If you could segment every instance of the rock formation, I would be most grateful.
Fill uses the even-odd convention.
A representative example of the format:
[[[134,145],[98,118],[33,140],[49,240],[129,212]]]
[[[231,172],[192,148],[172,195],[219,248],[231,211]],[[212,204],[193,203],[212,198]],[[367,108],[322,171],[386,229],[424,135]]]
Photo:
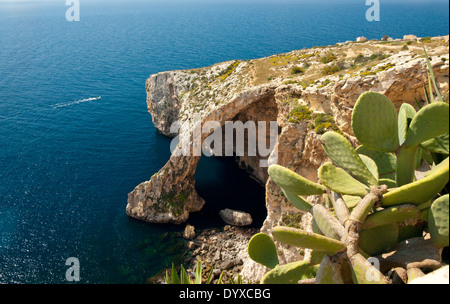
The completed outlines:
[[[224,222],[230,225],[236,226],[239,227],[243,227],[248,226],[252,224],[253,220],[250,214],[240,211],[228,209],[224,209],[219,212],[220,217],[224,220]]]
[[[166,136],[178,136],[179,143],[174,152],[181,152],[183,144],[193,142],[195,128],[204,130],[208,122],[217,122],[222,131],[226,122],[266,122],[277,121],[279,127],[276,147],[269,156],[253,156],[248,153],[236,157],[238,162],[255,179],[265,186],[268,216],[261,230],[269,234],[274,225],[307,225],[310,221],[307,214],[302,214],[290,205],[281,193],[279,188],[268,178],[267,168],[261,166],[262,160],[283,165],[312,180],[317,180],[317,168],[327,160],[320,143],[320,135],[327,130],[339,130],[357,146],[350,124],[352,109],[360,94],[369,90],[383,93],[399,106],[406,101],[416,107],[416,100],[422,103],[425,99],[424,85],[428,85],[427,73],[422,43],[397,40],[393,41],[372,41],[339,43],[333,46],[300,50],[255,60],[226,62],[202,69],[164,72],[150,76],[146,84],[148,108],[157,129]],[[197,147],[186,145],[183,156],[172,155],[167,164],[148,181],[137,186],[129,195],[126,211],[129,216],[153,223],[185,223],[191,212],[199,211],[206,202],[196,193],[194,175],[200,157],[194,153]],[[449,82],[448,36],[434,38],[426,44],[438,85],[448,100]],[[264,269],[255,265],[250,261],[244,261],[243,274],[255,277],[264,273]],[[304,254],[288,248],[281,253],[281,263],[291,262]],[[258,131],[258,136],[270,142],[271,133],[267,129],[265,134]],[[211,129],[201,133],[201,144],[215,130]],[[177,129],[172,127],[178,121],[192,127]],[[310,197],[310,201],[319,202],[322,197]],[[244,140],[247,148],[249,143],[247,135]]]

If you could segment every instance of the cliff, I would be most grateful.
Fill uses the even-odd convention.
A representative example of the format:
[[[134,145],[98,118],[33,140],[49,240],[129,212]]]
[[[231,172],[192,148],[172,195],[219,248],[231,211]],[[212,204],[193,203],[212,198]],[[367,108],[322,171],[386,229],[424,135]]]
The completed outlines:
[[[194,175],[200,156],[195,155],[195,146],[182,145],[191,142],[197,127],[204,128],[208,122],[217,122],[223,127],[226,122],[267,122],[276,121],[279,125],[275,150],[267,157],[253,156],[247,152],[236,158],[240,165],[255,179],[265,186],[268,216],[261,230],[269,234],[274,225],[285,225],[294,218],[303,218],[297,225],[305,225],[309,220],[290,205],[280,191],[268,177],[267,168],[261,167],[261,161],[283,165],[312,180],[317,180],[317,168],[327,160],[320,144],[320,135],[331,129],[341,132],[357,145],[350,126],[352,109],[359,95],[366,91],[376,91],[384,94],[398,106],[406,102],[416,106],[416,100],[422,103],[425,98],[424,85],[428,85],[426,63],[423,54],[423,44],[427,48],[438,85],[448,100],[449,82],[449,53],[448,36],[422,40],[425,44],[417,40],[369,41],[340,43],[333,46],[305,49],[254,60],[225,62],[201,69],[163,72],[150,76],[146,83],[148,109],[156,127],[162,134],[173,137],[178,136],[179,143],[174,152],[186,152],[181,156],[173,155],[165,166],[148,181],[137,186],[129,195],[126,211],[129,216],[152,223],[182,223],[187,221],[190,213],[200,210],[206,202],[196,193]],[[298,258],[297,251],[285,250],[284,263]],[[244,273],[263,273],[249,262],[244,264]],[[258,130],[258,138],[265,138],[268,143],[272,135],[269,130],[264,131]],[[183,122],[187,128],[171,129],[177,121]],[[201,143],[214,132],[201,133]],[[321,197],[312,197],[310,201],[320,202]],[[245,147],[250,144],[245,136]]]

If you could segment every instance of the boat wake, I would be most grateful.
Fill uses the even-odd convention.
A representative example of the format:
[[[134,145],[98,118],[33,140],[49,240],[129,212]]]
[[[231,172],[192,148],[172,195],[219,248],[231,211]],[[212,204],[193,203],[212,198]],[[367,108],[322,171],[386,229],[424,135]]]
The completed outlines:
[[[101,98],[101,96],[97,96],[99,97],[95,97],[83,99],[75,101],[62,103],[57,104],[53,105],[53,107],[54,109],[66,107],[71,106],[73,105],[82,103],[91,101],[100,100]]]

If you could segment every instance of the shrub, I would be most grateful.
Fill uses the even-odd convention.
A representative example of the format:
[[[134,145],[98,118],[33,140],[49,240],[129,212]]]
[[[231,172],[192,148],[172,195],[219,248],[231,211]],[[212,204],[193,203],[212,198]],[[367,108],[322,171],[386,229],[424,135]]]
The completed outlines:
[[[296,66],[292,68],[292,74],[303,74],[305,72],[304,68],[297,66]]]
[[[368,60],[363,56],[365,55],[359,54],[354,60],[354,62],[355,64],[362,63]]]
[[[337,59],[336,55],[332,53],[330,53],[320,58],[320,62],[326,64],[327,64]]]
[[[431,41],[431,37],[425,37],[423,38],[422,38],[418,41],[425,43],[430,43]]]
[[[331,65],[327,65],[327,66],[323,68],[322,73],[325,75],[331,75],[335,73],[340,71],[341,69],[337,64],[333,64]]]
[[[315,116],[314,125],[315,132],[318,134],[323,134],[327,132],[328,131],[334,131],[340,134],[342,134],[342,133],[336,125],[333,116],[332,116],[328,114],[319,114]]]
[[[310,110],[307,106],[301,105],[296,107],[290,112],[290,113],[288,117],[288,122],[291,123],[298,123],[305,120],[309,120],[312,119],[312,114]]]

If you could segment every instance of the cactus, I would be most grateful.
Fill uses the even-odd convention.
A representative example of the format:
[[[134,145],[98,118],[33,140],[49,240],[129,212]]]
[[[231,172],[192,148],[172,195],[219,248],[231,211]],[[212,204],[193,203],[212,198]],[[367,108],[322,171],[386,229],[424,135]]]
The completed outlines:
[[[423,148],[434,153],[443,154],[449,155],[449,133],[445,133],[437,137],[424,142],[421,145]]]
[[[248,250],[249,255],[251,259],[273,270],[279,263],[276,246],[272,240],[269,236],[263,233],[259,233],[252,237],[249,243]]]
[[[432,242],[438,247],[449,247],[449,195],[445,195],[436,200],[431,206],[430,211],[428,215],[429,227]]]
[[[383,152],[394,152],[399,147],[398,134],[398,127],[397,112],[394,105],[388,98],[381,94],[373,92],[366,92],[361,95],[355,105],[352,115],[352,127],[355,135],[363,145],[370,149]]]
[[[345,170],[336,167],[330,163],[326,163],[319,169],[318,173],[321,180],[323,184],[331,190],[343,194],[355,196],[365,196],[369,191],[368,187],[361,183],[355,179],[349,174]]]
[[[437,167],[431,171],[431,174],[420,180],[392,190],[385,195],[382,201],[384,207],[398,205],[404,203],[409,203],[417,205],[420,205],[432,199],[438,192],[442,190],[449,180],[449,159],[447,158],[442,164],[442,166]]]
[[[371,256],[375,256],[382,253],[386,252],[395,245],[396,245],[398,241],[399,229],[399,225],[394,223],[386,225],[378,226],[373,228],[365,229],[361,230],[360,235],[359,243],[359,247],[362,251]]]
[[[301,279],[308,267],[318,264],[317,257],[322,259],[316,278],[316,283],[390,283],[387,278],[368,262],[365,256],[381,254],[409,236],[422,235],[424,227],[404,224],[421,220],[429,221],[428,226],[434,244],[441,247],[448,246],[448,194],[432,201],[446,185],[449,179],[448,137],[449,105],[443,102],[435,102],[422,108],[417,112],[411,105],[403,104],[398,114],[392,102],[386,96],[373,92],[366,92],[359,97],[352,114],[353,133],[362,145],[356,149],[341,135],[335,132],[328,132],[322,135],[323,148],[332,162],[323,164],[318,171],[319,183],[310,181],[291,171],[278,165],[272,165],[268,171],[271,178],[281,189],[287,199],[301,211],[311,213],[314,219],[312,232],[286,227],[273,227],[272,236],[276,241],[301,248],[313,249],[312,259],[285,265],[278,265],[273,243],[268,235],[258,235],[249,245],[249,254],[256,261],[273,269],[263,278],[262,283],[295,282]],[[331,211],[324,206],[311,204],[302,196],[319,195],[328,194]],[[423,157],[435,166],[421,179],[416,181],[415,172]]]
[[[289,245],[301,248],[309,248],[319,252],[325,252],[331,254],[344,251],[346,247],[345,244],[337,240],[321,235],[293,228],[283,227],[275,227],[273,230],[273,236],[275,240],[282,242]]]
[[[417,113],[409,106],[402,106],[398,116],[392,102],[382,94],[371,92],[366,92],[360,96],[355,106],[352,116],[352,126],[355,134],[358,139],[366,148],[381,152],[397,152],[397,183],[399,187],[414,181],[415,163],[411,160],[416,159],[419,147],[422,143],[444,135],[448,133],[449,117],[449,104],[442,102],[437,102],[424,107]]]
[[[385,276],[381,273],[369,262],[360,254],[357,254],[350,258],[351,267],[353,275],[353,280],[358,284],[387,284],[389,283]]]
[[[262,284],[291,284],[296,283],[303,277],[310,266],[309,261],[298,261],[289,264],[278,266],[265,274],[261,281]]]
[[[300,196],[295,194],[293,194],[282,189],[282,191],[285,196],[288,200],[293,205],[298,209],[304,212],[308,212],[312,207],[312,204]]]
[[[364,155],[372,159],[376,164],[378,169],[378,173],[380,177],[382,177],[396,172],[396,166],[397,160],[396,156],[392,153],[381,152],[369,149],[364,146],[359,146],[355,151],[360,155]]]
[[[347,141],[345,137],[335,132],[327,132],[322,136],[323,146],[326,153],[336,166],[341,168],[350,173],[358,181],[368,186],[377,186],[377,180],[370,171],[364,164],[360,157],[349,142]]]
[[[439,136],[448,132],[449,118],[449,104],[442,102],[436,102],[421,109],[414,117],[409,128],[404,145],[409,148],[420,145],[421,143]]]
[[[292,194],[301,195],[314,195],[323,194],[326,188],[319,184],[310,181],[306,179],[292,171],[288,169],[278,165],[274,165],[268,168],[269,174],[276,183],[284,190]]]
[[[362,227],[363,229],[367,229],[385,225],[395,223],[400,223],[408,219],[418,219],[420,216],[420,212],[419,208],[414,205],[406,204],[405,205],[401,205],[393,207],[387,208],[379,212],[374,213],[368,216]]]

